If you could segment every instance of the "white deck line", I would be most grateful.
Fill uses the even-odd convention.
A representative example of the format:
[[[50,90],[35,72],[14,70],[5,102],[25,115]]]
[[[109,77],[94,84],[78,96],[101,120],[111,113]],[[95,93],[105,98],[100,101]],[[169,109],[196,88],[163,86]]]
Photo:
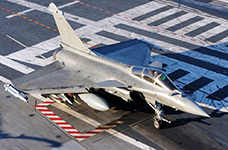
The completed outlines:
[[[32,8],[19,12],[16,13],[18,14],[23,15],[36,9],[30,9]],[[8,19],[12,18],[18,15],[15,14],[10,15],[6,16],[7,20]]]
[[[0,63],[5,65],[24,74],[27,74],[32,72],[35,71],[35,70],[29,67],[24,65],[12,60],[0,55]]]

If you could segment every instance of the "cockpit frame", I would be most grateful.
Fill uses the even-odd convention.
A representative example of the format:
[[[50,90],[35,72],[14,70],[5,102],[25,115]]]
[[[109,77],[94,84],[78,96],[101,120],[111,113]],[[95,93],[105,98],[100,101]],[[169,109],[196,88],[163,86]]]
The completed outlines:
[[[162,71],[147,67],[135,67],[135,65],[132,69],[132,74],[138,77],[142,78],[147,81],[160,87],[166,89],[170,91],[173,91],[178,89],[169,77],[164,73]]]

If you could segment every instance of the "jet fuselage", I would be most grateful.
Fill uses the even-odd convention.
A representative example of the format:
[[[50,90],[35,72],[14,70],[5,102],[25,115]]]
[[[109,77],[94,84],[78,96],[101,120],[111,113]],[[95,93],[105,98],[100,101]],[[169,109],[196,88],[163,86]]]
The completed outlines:
[[[186,112],[193,114],[207,116],[203,110],[193,101],[187,98],[184,93],[177,88],[173,90],[158,85],[157,81],[153,83],[143,79],[143,74],[141,77],[136,75],[132,74],[132,70],[134,66],[125,65],[115,61],[111,60],[98,56],[78,51],[75,54],[74,51],[64,50],[64,49],[54,53],[54,59],[55,59],[61,62],[67,67],[75,71],[75,77],[80,73],[85,75],[85,78],[89,78],[91,81],[91,83],[98,83],[106,81],[115,80],[125,84],[127,87],[99,87],[106,89],[106,91],[118,96],[120,96],[125,99],[131,99],[130,92],[135,91],[141,93],[145,98],[145,100],[153,104],[157,102],[171,107]],[[162,71],[163,78],[168,78],[163,72]],[[168,80],[170,84],[174,84],[169,78]],[[84,85],[89,89],[92,85]],[[100,88],[96,85],[94,85],[95,88]],[[152,69],[151,66],[147,68]],[[157,72],[161,72],[159,69]]]

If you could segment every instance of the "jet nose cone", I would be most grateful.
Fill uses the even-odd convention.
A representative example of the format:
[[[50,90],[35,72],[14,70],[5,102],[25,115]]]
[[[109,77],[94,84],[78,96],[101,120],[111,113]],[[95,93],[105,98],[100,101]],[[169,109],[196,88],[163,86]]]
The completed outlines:
[[[185,107],[185,112],[187,112],[191,114],[197,115],[205,117],[209,117],[210,119],[210,116],[196,103],[194,101],[188,100],[187,102],[186,100]]]

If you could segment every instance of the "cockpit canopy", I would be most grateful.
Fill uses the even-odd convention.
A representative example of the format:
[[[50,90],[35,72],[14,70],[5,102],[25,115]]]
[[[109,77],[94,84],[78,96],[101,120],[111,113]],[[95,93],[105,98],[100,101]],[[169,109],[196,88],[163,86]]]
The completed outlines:
[[[177,88],[173,82],[172,82],[168,76],[161,71],[152,69],[152,68],[135,67],[133,67],[132,70],[132,74],[133,74],[141,78],[143,78],[143,79],[156,85],[171,91],[176,90],[177,90]]]

